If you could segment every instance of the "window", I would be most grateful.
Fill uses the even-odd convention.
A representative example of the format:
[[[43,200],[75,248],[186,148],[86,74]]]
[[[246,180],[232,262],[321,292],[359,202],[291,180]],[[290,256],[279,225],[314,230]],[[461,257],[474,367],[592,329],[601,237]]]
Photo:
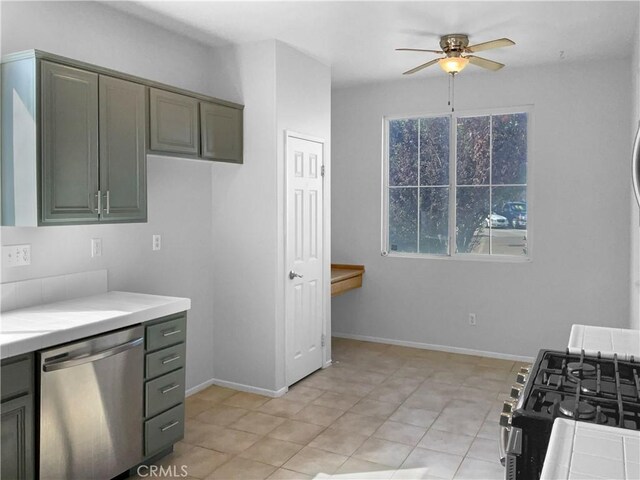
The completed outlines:
[[[385,124],[386,151],[385,156],[384,219],[383,250],[390,254],[418,254],[448,256],[498,256],[514,258],[528,258],[527,227],[527,200],[528,138],[529,113],[523,109],[515,111],[470,115],[455,113],[445,115],[386,119]]]

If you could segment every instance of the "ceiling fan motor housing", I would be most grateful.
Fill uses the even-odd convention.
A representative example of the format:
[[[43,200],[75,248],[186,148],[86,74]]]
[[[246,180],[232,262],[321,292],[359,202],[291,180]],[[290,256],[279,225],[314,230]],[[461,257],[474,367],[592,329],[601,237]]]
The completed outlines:
[[[440,42],[440,47],[442,48],[443,52],[447,54],[447,56],[460,56],[465,50],[469,43],[468,36],[465,34],[449,34],[441,37]]]

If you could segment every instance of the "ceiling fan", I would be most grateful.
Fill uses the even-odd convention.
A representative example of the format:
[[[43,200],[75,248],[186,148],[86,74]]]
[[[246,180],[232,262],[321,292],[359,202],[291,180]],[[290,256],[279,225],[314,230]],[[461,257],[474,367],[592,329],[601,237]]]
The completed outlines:
[[[445,54],[445,57],[435,59],[418,66],[403,73],[405,75],[410,75],[437,63],[447,73],[454,75],[458,73],[470,63],[479,67],[491,70],[496,71],[504,67],[504,64],[470,54],[486,50],[515,45],[515,42],[507,38],[503,38],[477,44],[470,46],[468,36],[464,34],[449,34],[441,37],[440,42],[441,50],[437,50],[406,48],[398,48],[397,51],[406,51],[427,52],[439,54]]]

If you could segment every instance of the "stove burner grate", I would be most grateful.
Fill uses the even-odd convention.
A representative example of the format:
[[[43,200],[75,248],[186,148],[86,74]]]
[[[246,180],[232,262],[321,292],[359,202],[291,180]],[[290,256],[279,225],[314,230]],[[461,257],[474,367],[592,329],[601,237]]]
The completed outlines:
[[[589,377],[594,376],[596,372],[596,367],[590,364],[585,363],[581,362],[571,362],[566,364],[568,374],[571,376],[576,376],[580,378]]]

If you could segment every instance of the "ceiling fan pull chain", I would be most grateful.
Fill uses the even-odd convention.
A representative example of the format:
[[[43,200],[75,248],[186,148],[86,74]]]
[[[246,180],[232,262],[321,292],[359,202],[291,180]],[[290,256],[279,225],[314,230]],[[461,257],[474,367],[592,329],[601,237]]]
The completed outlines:
[[[451,111],[454,112],[455,92],[455,74],[451,73],[453,74],[450,74],[449,89],[449,95],[450,99],[449,104],[451,107]]]

